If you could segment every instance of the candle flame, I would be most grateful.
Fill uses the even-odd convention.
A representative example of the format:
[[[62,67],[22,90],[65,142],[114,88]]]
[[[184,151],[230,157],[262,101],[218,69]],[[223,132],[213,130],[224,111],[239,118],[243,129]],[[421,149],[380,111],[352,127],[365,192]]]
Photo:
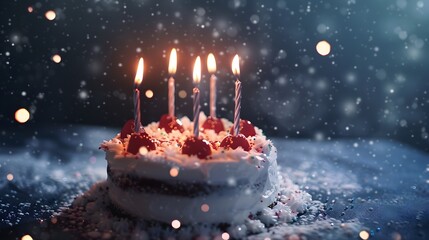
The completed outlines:
[[[208,56],[207,60],[207,64],[208,70],[210,74],[214,74],[216,71],[216,61],[214,56],[211,52]]]
[[[174,75],[176,73],[177,65],[177,53],[175,48],[173,48],[170,54],[170,58],[169,62],[168,71],[170,75]]]
[[[234,75],[234,76],[238,77],[240,74],[239,58],[240,57],[236,54],[233,59],[232,64],[232,71]]]
[[[201,60],[199,56],[198,56],[195,62],[193,72],[193,80],[195,84],[199,84],[201,79]]]
[[[144,62],[143,58],[140,58],[138,65],[137,71],[136,73],[135,80],[134,82],[137,87],[140,85],[143,79],[144,66]]]

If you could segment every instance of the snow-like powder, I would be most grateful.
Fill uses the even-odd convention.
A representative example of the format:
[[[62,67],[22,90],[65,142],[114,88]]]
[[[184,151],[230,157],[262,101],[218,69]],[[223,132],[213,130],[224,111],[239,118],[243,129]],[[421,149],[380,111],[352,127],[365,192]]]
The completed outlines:
[[[109,239],[150,239],[157,238],[166,239],[171,237],[175,239],[187,239],[200,237],[196,239],[222,239],[222,234],[227,233],[233,238],[270,239],[280,239],[286,236],[324,236],[324,239],[334,239],[339,236],[346,237],[354,237],[361,228],[359,222],[344,222],[326,217],[324,204],[319,201],[312,200],[311,195],[300,189],[285,175],[281,176],[280,193],[275,203],[269,207],[265,208],[242,223],[233,225],[225,224],[208,225],[203,223],[196,223],[192,225],[183,225],[178,229],[174,229],[171,225],[136,219],[127,215],[112,205],[107,194],[107,185],[105,181],[97,183],[88,191],[77,197],[68,208],[64,208],[54,216],[55,220],[71,231],[82,233],[83,237]]]

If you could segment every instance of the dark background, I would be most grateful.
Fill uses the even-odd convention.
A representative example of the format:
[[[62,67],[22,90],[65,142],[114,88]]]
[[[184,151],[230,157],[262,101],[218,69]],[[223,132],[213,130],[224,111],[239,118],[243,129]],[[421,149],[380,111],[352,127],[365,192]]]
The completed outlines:
[[[165,1],[143,0],[123,1],[103,0],[27,1],[0,1],[0,62],[0,116],[1,144],[5,146],[12,142],[19,143],[18,133],[37,134],[42,127],[81,124],[119,127],[133,115],[132,88],[138,57],[145,57],[145,73],[142,85],[142,119],[144,124],[158,120],[161,115],[167,112],[167,71],[169,51],[177,47],[179,56],[176,92],[186,90],[187,98],[176,98],[176,114],[191,116],[192,67],[196,56],[201,55],[203,62],[203,80],[201,85],[204,112],[208,113],[208,75],[205,65],[207,53],[214,52],[218,66],[218,115],[232,119],[234,86],[230,66],[233,55],[237,53],[241,56],[241,78],[243,85],[242,117],[252,121],[269,135],[290,138],[332,139],[342,137],[365,138],[380,137],[399,141],[429,152],[429,92],[427,53],[429,30],[429,3],[421,0],[373,1],[252,1],[248,0],[208,1]],[[16,123],[14,112],[22,106],[31,112],[31,120],[24,124]],[[315,46],[321,40],[327,40],[332,46],[331,54],[324,57],[316,53]],[[54,10],[58,16],[50,22],[44,16],[47,10]],[[51,60],[54,54],[59,54],[63,60],[58,64]],[[143,95],[148,88],[155,93],[150,100]]]

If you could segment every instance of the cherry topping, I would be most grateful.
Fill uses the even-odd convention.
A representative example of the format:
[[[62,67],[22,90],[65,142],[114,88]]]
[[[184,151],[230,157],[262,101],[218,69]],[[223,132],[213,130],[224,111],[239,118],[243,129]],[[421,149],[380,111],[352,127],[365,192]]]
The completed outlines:
[[[236,136],[230,135],[224,138],[220,145],[220,147],[222,147],[226,149],[231,149],[229,148],[236,149],[239,147],[241,147],[244,149],[242,150],[248,151],[251,149],[250,145],[246,138],[243,134],[240,134]]]
[[[174,116],[173,117],[168,114],[165,114],[161,117],[158,128],[162,128],[168,133],[172,132],[172,130],[179,130],[180,132],[184,132],[184,128],[181,121]]]
[[[240,120],[240,128],[239,133],[244,135],[245,137],[254,136],[256,135],[256,133],[255,129],[253,125],[250,121],[241,119],[243,120]],[[233,130],[233,127],[231,127],[230,131],[232,134]]]
[[[148,151],[155,150],[156,148],[156,141],[150,137],[147,133],[143,132],[141,133],[132,133],[128,144],[127,152],[134,154],[138,153],[140,148],[142,147],[146,147]]]
[[[220,131],[225,131],[224,125],[223,124],[221,120],[222,119],[216,118],[212,118],[214,117],[209,116],[203,124],[202,127],[204,130],[208,129],[213,130],[217,133],[222,132]]]
[[[122,128],[120,135],[120,138],[123,139],[127,138],[127,135],[132,135],[130,134],[134,133],[134,119],[131,119],[127,121]]]
[[[204,159],[211,154],[211,149],[210,144],[208,141],[201,138],[198,138],[194,136],[191,136],[186,139],[183,145],[182,150],[182,154],[186,154],[190,156],[192,155],[196,155],[199,159]]]

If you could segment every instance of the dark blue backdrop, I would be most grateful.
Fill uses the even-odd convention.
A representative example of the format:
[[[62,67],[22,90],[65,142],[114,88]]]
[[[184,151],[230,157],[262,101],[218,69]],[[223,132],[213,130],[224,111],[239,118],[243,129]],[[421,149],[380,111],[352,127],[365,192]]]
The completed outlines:
[[[142,93],[149,89],[155,93],[152,99],[142,98],[143,123],[158,120],[159,116],[167,111],[167,65],[169,52],[173,46],[179,49],[179,68],[176,80],[178,90],[185,90],[188,97],[176,99],[178,114],[191,116],[192,65],[197,54],[204,58],[212,51],[218,60],[219,94],[219,115],[232,118],[233,77],[230,72],[230,63],[235,52],[242,56],[243,117],[251,120],[269,134],[281,137],[327,139],[342,137],[381,137],[398,140],[428,151],[429,73],[426,65],[429,29],[429,6],[422,0],[374,1],[264,1],[237,0],[221,1],[159,1],[149,0],[115,1],[111,0],[21,1],[16,0],[0,2],[0,62],[0,124],[2,145],[20,141],[14,137],[18,131],[36,135],[41,125],[72,124],[89,124],[120,127],[132,114],[132,83],[138,58],[143,56],[146,62],[145,77],[142,87]],[[22,126],[13,117],[15,111],[23,106],[31,111],[31,120]],[[332,46],[332,52],[323,58],[314,48],[319,40],[327,40]],[[208,103],[208,75],[205,69],[202,85],[203,99]],[[47,10],[55,10],[57,17],[49,22],[44,15]],[[57,53],[63,59],[59,65],[50,59]],[[209,108],[205,104],[202,109],[207,113]],[[30,14],[28,7],[34,8]]]

